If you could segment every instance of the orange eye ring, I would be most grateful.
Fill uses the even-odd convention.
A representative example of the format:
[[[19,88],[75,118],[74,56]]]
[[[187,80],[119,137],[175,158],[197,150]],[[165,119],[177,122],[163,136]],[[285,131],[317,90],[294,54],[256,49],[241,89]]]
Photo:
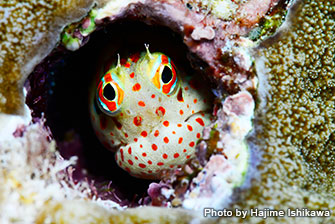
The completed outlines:
[[[169,96],[173,94],[177,88],[178,86],[178,78],[177,73],[175,67],[173,63],[169,57],[163,54],[159,53],[158,57],[154,59],[152,59],[156,61],[152,63],[151,76],[151,81],[155,86],[158,89],[164,94]]]
[[[107,74],[102,77],[97,88],[97,99],[99,107],[102,111],[108,115],[112,115],[116,113],[120,108],[123,101],[124,95],[124,91],[122,87],[121,83],[117,76],[113,73],[108,72]]]

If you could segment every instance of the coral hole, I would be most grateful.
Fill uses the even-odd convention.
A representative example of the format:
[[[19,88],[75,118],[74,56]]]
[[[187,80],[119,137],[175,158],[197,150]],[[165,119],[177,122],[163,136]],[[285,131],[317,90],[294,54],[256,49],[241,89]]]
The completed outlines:
[[[90,83],[95,74],[99,61],[103,57],[115,57],[118,52],[124,58],[130,53],[144,51],[144,43],[149,44],[152,52],[159,51],[169,55],[176,63],[179,68],[190,74],[198,74],[191,67],[187,58],[188,48],[183,44],[181,36],[173,32],[169,28],[158,26],[150,26],[139,22],[119,21],[112,24],[107,25],[102,29],[91,34],[90,39],[86,45],[74,52],[67,51],[62,46],[58,46],[46,59],[37,66],[32,74],[28,77],[26,85],[28,91],[26,102],[33,112],[33,117],[40,117],[43,112],[46,119],[46,124],[50,129],[62,156],[66,158],[76,155],[79,159],[74,176],[78,181],[84,178],[88,178],[95,181],[99,196],[105,199],[110,199],[123,205],[134,206],[138,205],[141,198],[146,198],[148,186],[152,181],[133,178],[116,165],[113,153],[104,148],[95,135],[89,119],[88,106],[88,94]],[[108,184],[108,190],[114,194],[108,194],[103,192]]]

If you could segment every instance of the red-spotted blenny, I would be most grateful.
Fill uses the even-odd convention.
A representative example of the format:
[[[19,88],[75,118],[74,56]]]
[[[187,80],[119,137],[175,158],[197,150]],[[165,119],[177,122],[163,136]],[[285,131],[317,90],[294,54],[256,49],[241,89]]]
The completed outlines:
[[[117,64],[110,66],[108,70],[97,79],[90,96],[90,110],[92,123],[97,136],[106,148],[116,151],[115,158],[118,165],[133,176],[148,179],[161,179],[163,171],[170,170],[180,167],[195,156],[197,141],[202,138],[203,129],[210,121],[209,111],[211,107],[211,98],[205,85],[201,85],[194,79],[198,76],[186,76],[177,69],[170,57],[160,52],[150,53],[147,46],[147,51],[135,54],[126,59],[119,60]]]

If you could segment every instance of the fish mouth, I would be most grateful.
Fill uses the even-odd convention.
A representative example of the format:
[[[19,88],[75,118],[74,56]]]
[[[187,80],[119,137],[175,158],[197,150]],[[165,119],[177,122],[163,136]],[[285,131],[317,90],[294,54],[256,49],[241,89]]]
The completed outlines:
[[[209,109],[204,111],[202,110],[201,110],[189,115],[184,121],[184,122],[188,122],[188,120],[194,116],[198,115],[209,114],[211,113],[211,110]]]

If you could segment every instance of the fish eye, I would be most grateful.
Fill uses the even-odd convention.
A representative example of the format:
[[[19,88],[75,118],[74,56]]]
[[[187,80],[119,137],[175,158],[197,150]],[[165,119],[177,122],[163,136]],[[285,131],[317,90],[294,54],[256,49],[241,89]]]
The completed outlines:
[[[159,91],[166,95],[170,96],[175,93],[178,88],[178,77],[176,69],[172,61],[169,57],[164,54],[155,52],[157,53],[155,53],[151,54],[150,59],[147,61],[146,66],[144,70],[147,71],[147,75],[148,75],[150,80]]]
[[[116,95],[114,88],[109,82],[107,85],[106,84],[103,90],[103,94],[104,98],[108,100],[109,101],[113,101],[115,99]]]
[[[97,88],[97,100],[99,107],[102,111],[108,115],[112,115],[116,113],[120,108],[123,101],[124,95],[124,91],[122,87],[122,84],[116,75],[109,72],[107,72],[107,74],[102,77]]]
[[[173,76],[172,71],[168,66],[164,66],[164,67],[161,77],[162,80],[165,84],[170,82],[172,80]]]

